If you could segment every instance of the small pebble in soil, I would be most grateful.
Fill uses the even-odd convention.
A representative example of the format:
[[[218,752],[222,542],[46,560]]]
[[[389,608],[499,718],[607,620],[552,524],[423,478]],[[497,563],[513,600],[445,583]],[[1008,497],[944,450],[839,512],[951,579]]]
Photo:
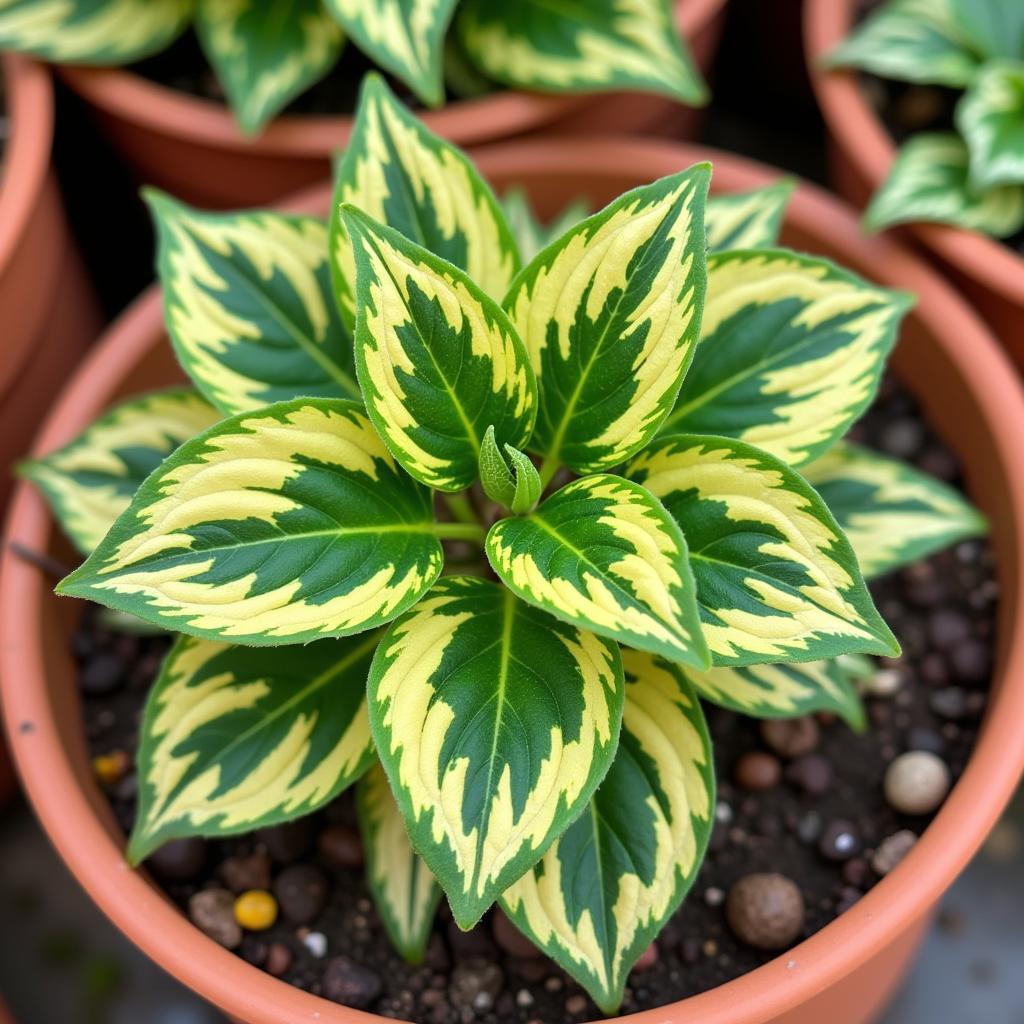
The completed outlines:
[[[784,719],[767,719],[760,724],[761,735],[765,742],[776,754],[786,759],[791,759],[811,752],[818,746],[820,735],[819,726],[812,716]]]
[[[879,845],[871,860],[871,866],[879,875],[883,876],[894,870],[915,845],[918,837],[911,830],[900,830],[884,839]]]
[[[323,996],[337,1003],[359,1009],[367,1009],[382,991],[382,985],[380,977],[375,971],[344,956],[337,956],[330,959],[326,964],[322,981],[322,992]]]
[[[633,968],[634,972],[643,972],[653,967],[659,961],[659,951],[656,943],[652,942],[636,961]]]
[[[781,775],[781,766],[778,758],[769,753],[761,751],[751,751],[741,756],[735,766],[734,775],[737,785],[749,791],[758,792],[770,790],[779,783]]]
[[[154,874],[165,881],[184,882],[196,878],[206,865],[206,844],[201,838],[191,837],[171,840],[160,847],[147,859],[146,865]]]
[[[726,916],[730,927],[740,940],[756,948],[767,950],[781,950],[792,944],[801,932],[804,920],[804,902],[800,890],[792,880],[778,873],[755,873],[743,877],[731,887],[726,904]]]
[[[859,852],[861,844],[860,838],[854,825],[846,820],[836,820],[828,823],[823,830],[819,842],[819,850],[826,859],[834,861],[842,861],[847,860]]]
[[[910,751],[895,758],[886,769],[883,786],[886,800],[894,810],[910,815],[922,815],[931,813],[939,806],[947,794],[950,784],[950,772],[944,761],[937,755],[928,751]]]
[[[95,756],[92,763],[94,773],[97,779],[105,786],[112,787],[126,777],[130,770],[132,762],[130,757],[124,750],[117,750]]]
[[[822,754],[812,753],[794,759],[787,767],[785,774],[787,780],[809,795],[823,795],[831,788],[833,774],[831,763]]]
[[[269,946],[264,966],[268,973],[276,977],[280,977],[286,973],[292,964],[293,958],[291,950],[283,943],[275,942]]]
[[[330,885],[325,873],[315,865],[303,863],[290,866],[281,871],[273,883],[273,889],[285,919],[294,924],[303,925],[311,924],[323,910],[329,895]]]
[[[104,652],[96,655],[83,666],[79,679],[82,691],[87,695],[96,696],[108,694],[119,688],[124,681],[126,666],[125,662],[119,655]]]
[[[496,910],[492,917],[492,930],[493,936],[499,947],[512,956],[527,959],[537,958],[543,955],[539,949],[527,938],[521,933],[503,912]]]
[[[895,668],[887,668],[878,671],[863,681],[863,690],[866,695],[876,697],[887,697],[892,696],[900,690],[903,684],[903,675],[901,671]]]
[[[479,959],[475,959],[455,966],[449,988],[449,998],[454,1006],[479,1013],[484,1013],[491,1009],[504,986],[504,975],[498,964]]]
[[[234,904],[234,915],[236,920],[241,927],[250,931],[263,931],[271,927],[276,922],[278,911],[278,905],[273,895],[265,890],[249,890],[239,895]]]
[[[257,835],[258,840],[263,843],[272,859],[278,864],[288,864],[298,860],[307,853],[312,844],[313,834],[312,821],[307,817],[283,824],[258,830]]]
[[[335,824],[327,827],[321,831],[317,839],[317,848],[325,863],[334,868],[360,868],[365,860],[360,838],[356,829],[344,824]]]
[[[221,945],[229,949],[235,949],[240,945],[242,938],[242,930],[234,916],[235,896],[224,888],[207,888],[199,891],[192,895],[188,903],[188,911],[191,921],[201,930]]]
[[[327,938],[321,931],[312,931],[305,929],[299,929],[296,933],[303,945],[315,959],[322,959],[326,956],[328,945]]]
[[[271,862],[266,850],[258,848],[249,854],[227,857],[220,866],[219,875],[227,888],[236,893],[240,893],[249,890],[265,890],[271,887]]]

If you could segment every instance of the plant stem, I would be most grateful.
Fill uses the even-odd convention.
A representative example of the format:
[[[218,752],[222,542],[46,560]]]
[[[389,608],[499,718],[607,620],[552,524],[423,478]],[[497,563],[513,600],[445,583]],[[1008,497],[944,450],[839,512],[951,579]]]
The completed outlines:
[[[440,496],[457,522],[469,524],[478,524],[478,518],[472,506],[465,493],[459,492],[457,493],[445,493]]]
[[[486,535],[486,529],[479,523],[462,523],[436,522],[433,531],[439,539],[453,539],[474,541],[482,544]]]
[[[555,456],[548,454],[543,460],[539,472],[542,492],[546,488],[561,466],[560,460]]]

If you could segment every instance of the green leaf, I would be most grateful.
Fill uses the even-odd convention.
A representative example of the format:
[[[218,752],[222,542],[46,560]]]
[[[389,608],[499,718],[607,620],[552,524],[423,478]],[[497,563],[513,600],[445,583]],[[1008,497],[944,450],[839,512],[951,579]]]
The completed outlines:
[[[920,133],[910,138],[900,149],[885,181],[874,195],[864,217],[865,226],[873,231],[896,225],[921,221],[946,223],[986,233],[998,238],[1011,236],[1024,227],[1024,186],[1004,186],[978,191],[971,188],[968,181],[969,156],[965,143],[955,133]]]
[[[953,0],[891,0],[879,7],[859,24],[850,35],[827,55],[825,63],[830,66],[850,66],[859,68],[884,78],[920,83],[937,84],[956,88],[967,85],[980,64],[953,12]]]
[[[349,36],[375,63],[400,79],[428,106],[437,107],[443,103],[444,93],[442,77],[444,41],[457,0],[324,0],[327,8],[341,24]]]
[[[530,437],[536,414],[536,384],[525,348],[503,310],[462,271],[356,209],[345,205],[341,213],[355,253],[357,294],[356,359],[364,400],[374,425],[399,462],[417,480],[443,491],[463,490],[476,480],[482,440],[489,425],[502,442],[521,447]]]
[[[418,607],[391,626],[374,660],[369,683],[370,722],[377,748],[417,852],[425,860],[447,894],[456,921],[462,929],[471,928],[495,899],[537,862],[557,836],[579,815],[608,769],[618,741],[624,686],[617,646],[569,626],[520,601],[508,590],[478,577],[443,577]]]
[[[990,61],[984,65],[957,105],[955,113],[957,127],[966,141],[969,152],[969,184],[973,189],[982,190],[998,186],[1024,184],[1024,65],[1017,62]]]
[[[497,200],[472,163],[460,150],[433,134],[396,99],[378,74],[364,77],[353,133],[338,167],[330,229],[331,264],[336,297],[343,317],[350,326],[355,322],[355,268],[352,248],[340,218],[340,205],[349,203],[465,272],[492,298],[502,299],[520,264],[515,242]]]
[[[480,455],[480,477],[483,488],[488,497],[519,515],[531,511],[539,499],[543,488],[537,471],[529,457],[510,445],[505,445],[506,455],[502,455],[496,441],[493,427],[489,426],[483,439]]]
[[[324,8],[321,0],[197,0],[196,30],[207,58],[214,69],[242,130],[247,133],[256,133],[294,98],[323,77],[335,65],[343,43],[343,36],[336,22]]]
[[[709,841],[715,797],[715,784],[710,739],[697,698],[680,669],[653,655],[623,650],[626,696],[620,746],[609,772],[588,807],[551,848],[538,865],[503,894],[502,905],[518,928],[586,988],[605,1014],[617,1011],[630,969],[678,907],[694,881]]]
[[[200,390],[227,414],[241,413],[300,396],[360,399],[355,376],[351,337],[342,324],[332,299],[325,226],[316,219],[265,212],[210,214],[194,210],[160,192],[145,191],[159,233],[158,273],[164,292],[165,321],[180,362]]]
[[[426,864],[413,850],[402,816],[390,790],[385,772],[377,761],[360,780],[355,791],[361,836],[366,860],[366,880],[378,912],[393,945],[406,960],[414,964],[422,963],[441,894],[441,890]]]
[[[1019,61],[1024,55],[1024,6],[1015,0],[943,0],[960,32],[977,54],[983,59],[1000,58]]]
[[[429,493],[399,471],[359,405],[341,400],[301,399],[230,418],[183,445],[146,480],[128,507],[89,559],[57,588],[60,593],[89,599],[181,632],[255,645],[272,645],[357,633],[391,620],[418,600],[440,574],[443,553],[436,537]]]
[[[874,395],[887,358],[897,338],[900,320],[912,303],[910,295],[876,287],[822,259],[799,255],[785,249],[715,253],[708,260],[708,297],[704,308],[701,341],[664,432],[681,431],[735,437],[760,447],[795,466],[811,460],[838,440],[867,407]]]
[[[488,534],[486,548],[492,567],[509,588],[521,598],[570,623],[631,646],[703,668],[710,666],[710,657],[702,634],[694,580],[688,565],[686,540],[665,508],[642,487],[616,476],[600,474],[575,480],[550,497],[529,517],[497,521]]]
[[[860,663],[844,656],[836,659],[784,664],[763,664],[744,667],[720,667],[701,672],[685,668],[686,676],[700,696],[707,701],[736,712],[758,718],[791,718],[821,711],[837,714],[857,732],[865,727],[864,711],[853,681],[866,674]]]
[[[639,450],[654,436],[671,407],[697,342],[706,281],[703,215],[711,165],[702,164],[624,194],[602,211],[585,220],[539,254],[516,278],[504,303],[529,352],[539,385],[539,410],[531,448],[544,455],[550,472],[560,460],[581,474],[612,468]]]
[[[962,539],[987,532],[987,522],[956,490],[901,462],[851,444],[842,443],[804,469],[804,476],[816,489],[849,539],[864,574],[871,577],[914,563]]]
[[[288,821],[316,810],[337,796],[371,766],[374,756],[366,708],[365,683],[379,634],[319,641],[300,649],[285,647],[262,651],[187,637],[178,638],[149,694],[142,726],[138,759],[139,793],[138,814],[129,844],[128,859],[137,864],[168,840],[189,836],[222,837]]]
[[[486,75],[510,87],[547,92],[581,92],[631,90],[661,94],[694,106],[706,104],[709,94],[675,25],[669,0],[563,0],[555,5],[547,0],[518,0],[513,4],[496,4],[487,0],[462,0],[455,26],[465,50]]]
[[[145,395],[125,401],[99,418],[73,441],[52,453],[19,465],[19,474],[33,481],[43,492],[61,526],[82,553],[88,555],[103,538],[147,476],[182,443],[216,423],[221,417],[204,399],[189,389],[179,388]]]
[[[690,565],[695,576],[704,634],[716,665],[744,665],[771,662],[811,661],[847,653],[899,654],[899,645],[875,608],[860,573],[853,550],[820,497],[797,473],[776,457],[743,442],[721,437],[674,435],[657,440],[628,466],[625,473],[659,498],[679,524],[689,546]]]
[[[724,251],[736,249],[752,249],[770,247],[777,244],[787,205],[795,186],[793,180],[781,180],[771,185],[747,192],[714,196],[708,200],[705,219],[708,248],[712,251]]]
[[[165,48],[184,31],[192,15],[193,0],[0,0],[0,51],[8,49],[30,54],[51,62],[99,65],[115,65],[133,62]]]
[[[543,223],[535,216],[526,192],[521,188],[512,188],[501,197],[501,204],[523,260],[530,261],[542,250],[587,216],[588,207],[585,201],[578,200],[568,205],[549,223]]]

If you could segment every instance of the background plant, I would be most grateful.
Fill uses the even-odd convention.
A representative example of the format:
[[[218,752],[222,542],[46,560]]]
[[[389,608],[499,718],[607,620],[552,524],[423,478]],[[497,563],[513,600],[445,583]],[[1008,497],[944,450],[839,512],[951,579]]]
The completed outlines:
[[[869,599],[855,550],[870,573],[884,572],[983,528],[981,520],[953,491],[909,468],[840,440],[870,401],[909,300],[818,259],[775,247],[789,185],[705,202],[712,169],[703,163],[629,192],[548,243],[525,265],[499,203],[464,155],[427,132],[376,78],[364,85],[354,138],[339,165],[332,222],[267,212],[206,214],[152,193],[168,329],[180,361],[199,392],[150,395],[121,404],[66,448],[27,466],[87,558],[58,588],[183,634],[171,650],[147,702],[139,754],[139,811],[127,854],[136,864],[171,837],[231,835],[312,812],[355,782],[370,888],[398,950],[421,958],[442,889],[460,926],[470,928],[496,900],[520,929],[614,1012],[632,964],[684,898],[706,850],[716,796],[702,700],[769,718],[829,709],[860,728],[853,653],[895,655],[899,648]],[[526,239],[542,231],[520,216]]]
[[[439,107],[444,99],[444,77],[456,94],[472,94],[503,86],[554,93],[627,89],[663,94],[691,105],[704,104],[708,93],[674,24],[670,0],[563,0],[557,5],[531,0],[497,4],[481,0],[0,0],[0,48],[20,50],[54,62],[105,65],[129,64],[166,48],[192,24],[242,129],[251,134],[332,69],[348,39],[379,66],[407,85],[423,104]]]
[[[977,230],[996,237],[1015,235],[1024,225],[1024,3],[1012,0],[889,0],[857,27],[827,58],[831,65],[857,67],[888,79],[946,87],[962,92],[954,110],[955,131],[917,133],[901,146],[886,180],[875,195],[865,215],[866,223],[875,229],[912,221],[937,221]]]

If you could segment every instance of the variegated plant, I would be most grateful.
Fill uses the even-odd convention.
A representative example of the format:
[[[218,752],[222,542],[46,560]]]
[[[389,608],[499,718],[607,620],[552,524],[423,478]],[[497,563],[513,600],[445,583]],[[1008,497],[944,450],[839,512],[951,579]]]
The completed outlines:
[[[473,95],[504,87],[552,93],[629,90],[661,94],[690,105],[704,104],[708,92],[674,23],[672,0],[518,0],[514,3],[460,0],[0,0],[0,48],[22,51],[55,62],[116,66],[137,61],[170,46],[191,24],[243,131],[254,134],[295,98],[330,73],[348,40],[428,106],[440,106],[446,86],[457,95]]]
[[[945,222],[1001,238],[1014,235],[1024,227],[1024,5],[1018,0],[888,0],[864,20],[848,38],[827,57],[832,66],[856,67],[884,78],[961,91],[949,130],[921,132],[911,136],[901,147],[887,177],[870,204],[864,220],[873,229],[915,221]]]
[[[58,588],[180,633],[148,700],[139,753],[140,802],[128,856],[136,864],[173,836],[222,836],[288,820],[322,806],[355,781],[370,886],[397,949],[413,960],[422,956],[442,889],[460,926],[468,929],[497,901],[520,929],[584,985],[606,1012],[617,1008],[631,966],[682,900],[702,862],[713,816],[715,785],[702,701],[769,718],[829,709],[859,728],[862,716],[852,682],[868,654],[897,655],[898,645],[873,606],[861,572],[882,573],[983,528],[980,518],[950,489],[839,439],[870,401],[909,299],[775,244],[789,186],[706,201],[712,168],[702,163],[631,191],[550,239],[529,219],[523,255],[495,197],[468,160],[413,119],[378,80],[365,85],[353,143],[339,167],[332,223],[268,213],[205,214],[153,195],[169,335],[199,393],[171,392],[122,404],[68,447],[27,466],[88,558]]]

